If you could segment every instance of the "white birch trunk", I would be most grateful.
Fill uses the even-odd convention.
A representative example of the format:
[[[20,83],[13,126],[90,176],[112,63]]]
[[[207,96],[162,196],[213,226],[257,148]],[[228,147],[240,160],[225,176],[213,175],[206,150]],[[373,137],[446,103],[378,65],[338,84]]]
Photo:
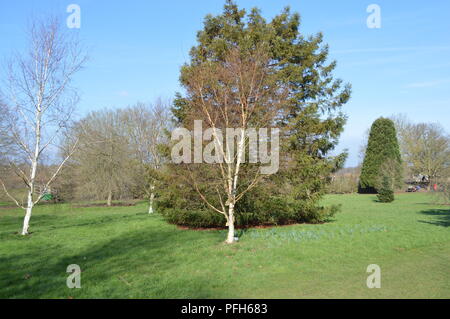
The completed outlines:
[[[31,190],[29,190],[28,193],[28,200],[25,217],[24,219],[22,232],[21,235],[28,235],[29,223],[31,217],[33,206],[33,196]]]
[[[231,244],[235,242],[234,235],[235,231],[234,224],[234,204],[232,203],[230,203],[228,213],[228,233],[226,241],[227,244]]]
[[[107,201],[107,205],[109,208],[112,204],[112,191],[110,190],[109,189]]]
[[[31,167],[29,184],[28,191],[28,197],[26,211],[23,224],[22,235],[28,235],[29,223],[32,214],[32,210],[34,206],[33,196],[34,194],[34,185],[39,157],[40,150],[41,134],[41,118],[42,114],[40,104],[39,104],[37,108],[36,114],[35,139],[35,148],[33,156],[31,159]]]
[[[155,194],[154,193],[154,188],[156,187],[152,186],[150,187],[151,191],[149,202],[149,208],[148,213],[151,214],[154,212],[153,207],[154,198]]]
[[[234,221],[235,223],[234,215],[234,211],[236,200],[236,195],[238,182],[239,172],[245,145],[245,130],[242,130],[239,142],[238,144],[237,159],[234,173],[233,180],[228,182],[231,183],[231,194],[229,194],[228,222],[228,233],[226,243],[231,244],[235,242],[235,238],[234,234],[235,228]]]

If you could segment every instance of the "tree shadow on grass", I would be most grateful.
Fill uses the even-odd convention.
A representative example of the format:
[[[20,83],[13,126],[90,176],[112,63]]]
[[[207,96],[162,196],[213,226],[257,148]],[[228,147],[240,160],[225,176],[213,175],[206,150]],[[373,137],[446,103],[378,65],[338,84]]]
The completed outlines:
[[[0,232],[0,240],[8,239],[13,235],[17,235],[21,232],[23,225],[23,220],[24,216],[21,214],[19,215],[12,215],[4,216],[0,217],[0,223],[2,226]],[[41,215],[32,216],[30,223],[30,234],[34,233],[35,231],[40,230],[39,227],[34,225],[48,225],[56,227],[62,218],[60,216],[48,214],[44,215],[40,214]]]
[[[43,248],[19,254],[11,254],[6,257],[0,257],[0,298],[66,298],[70,296],[80,298],[210,298],[218,295],[213,292],[210,279],[202,274],[197,274],[193,277],[183,269],[183,264],[193,261],[186,258],[191,253],[199,254],[198,258],[202,258],[198,248],[202,245],[196,241],[204,239],[188,231],[177,231],[170,228],[160,229],[156,227],[127,233],[109,239],[86,249],[81,249],[76,253],[64,253],[64,249],[58,252],[47,252]],[[66,285],[66,280],[69,275],[66,271],[67,265],[78,264],[82,270],[81,279],[82,289],[69,289]],[[190,244],[185,252],[179,247],[186,242]]]
[[[450,227],[450,209],[429,209],[431,210],[420,211],[421,214],[434,217],[434,219],[432,220],[419,220],[419,222],[435,225],[445,227]]]
[[[67,228],[72,228],[90,226],[92,227],[99,226],[103,227],[107,224],[115,223],[119,221],[124,221],[138,217],[147,216],[147,213],[141,213],[122,215],[109,215],[88,219],[77,223],[70,220],[67,221],[67,215],[47,214],[42,214],[33,215],[30,221],[30,234],[44,233],[50,230],[56,229],[59,230]],[[0,218],[0,221],[2,225],[2,231],[0,231],[0,239],[11,235],[12,234],[19,234],[23,225],[23,215],[18,215],[16,216],[5,216]]]

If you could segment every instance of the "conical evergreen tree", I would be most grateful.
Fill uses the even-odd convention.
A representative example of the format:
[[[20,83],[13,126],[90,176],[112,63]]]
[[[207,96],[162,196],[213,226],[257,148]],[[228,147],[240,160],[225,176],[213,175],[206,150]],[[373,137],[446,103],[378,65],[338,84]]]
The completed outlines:
[[[386,176],[383,176],[381,185],[377,196],[379,201],[383,203],[389,203],[394,201],[394,193],[391,187],[391,184],[389,180],[389,177],[385,175]]]
[[[392,120],[381,117],[372,124],[364,160],[361,171],[359,186],[359,193],[377,193],[381,186],[382,179],[387,173],[382,171],[388,162],[391,167],[389,167],[389,177],[392,181],[392,185],[400,185],[402,176],[402,168],[400,151],[395,126]]]

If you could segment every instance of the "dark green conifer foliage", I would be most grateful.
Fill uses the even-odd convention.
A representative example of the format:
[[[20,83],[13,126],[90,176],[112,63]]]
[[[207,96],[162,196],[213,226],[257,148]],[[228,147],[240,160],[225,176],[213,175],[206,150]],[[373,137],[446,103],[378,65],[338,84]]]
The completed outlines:
[[[377,196],[379,201],[383,203],[389,203],[394,201],[394,193],[391,187],[391,183],[388,176],[383,176],[382,183],[378,192]]]
[[[318,204],[329,182],[331,173],[342,166],[347,155],[346,151],[333,157],[329,155],[337,144],[346,122],[346,117],[341,111],[342,106],[349,100],[351,91],[350,85],[334,78],[332,73],[336,65],[336,61],[328,61],[328,46],[322,43],[323,35],[319,33],[305,37],[300,31],[300,16],[287,8],[267,22],[256,7],[249,12],[239,8],[233,1],[227,0],[222,14],[206,16],[203,29],[197,33],[197,44],[190,50],[190,61],[181,68],[180,82],[183,87],[188,82],[190,71],[193,66],[207,62],[221,62],[230,48],[238,48],[245,54],[257,48],[265,47],[270,58],[272,71],[280,86],[287,87],[289,91],[289,101],[280,116],[273,121],[273,127],[280,128],[280,170],[275,174],[266,178],[264,183],[255,187],[236,206],[238,225],[287,223],[296,222],[323,222],[335,209],[326,209]],[[191,189],[188,181],[185,185],[171,183],[167,183],[167,190],[160,202],[162,210],[174,212],[181,209],[189,211],[200,211],[208,209]],[[177,94],[172,111],[178,124],[187,128],[193,126],[189,117],[192,100],[187,94]],[[182,166],[170,166],[170,173],[181,176],[186,176]],[[211,202],[216,193],[206,184],[200,186],[206,192],[211,191]],[[172,222],[177,223],[178,214],[174,213]],[[204,170],[207,177],[207,167],[202,166],[198,168]],[[173,175],[170,180],[182,180]],[[183,224],[189,225],[188,216]],[[207,224],[202,220],[203,227]]]
[[[392,120],[381,117],[372,124],[369,137],[366,151],[361,171],[359,186],[359,193],[377,193],[382,186],[381,183],[384,183],[385,177],[390,181],[391,185],[400,185],[402,176],[402,165],[400,151],[395,126]],[[382,170],[386,170],[386,162],[393,167],[387,168],[391,171],[388,174]]]

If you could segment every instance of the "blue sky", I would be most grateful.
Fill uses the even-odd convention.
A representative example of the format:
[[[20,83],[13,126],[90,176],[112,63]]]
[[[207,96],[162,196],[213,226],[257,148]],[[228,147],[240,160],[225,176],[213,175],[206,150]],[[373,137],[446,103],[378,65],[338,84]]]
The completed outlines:
[[[337,150],[348,148],[351,154],[345,166],[355,166],[359,161],[358,152],[366,130],[377,117],[405,113],[413,121],[439,122],[448,130],[450,122],[450,1],[444,0],[425,1],[351,0],[342,1],[328,0],[239,0],[238,5],[246,8],[259,7],[266,18],[270,19],[287,5],[301,14],[302,20],[301,32],[306,35],[323,31],[325,42],[330,45],[330,59],[337,59],[338,65],[334,75],[353,85],[352,100],[342,108],[349,118]],[[110,1],[102,0],[18,0],[0,2],[0,57],[7,57],[14,50],[20,50],[25,44],[24,33],[28,17],[55,14],[66,20],[66,7],[73,2],[81,7],[81,23],[80,36],[86,46],[90,48],[90,60],[86,67],[76,78],[76,85],[80,90],[82,99],[79,105],[78,117],[92,110],[121,107],[140,101],[151,101],[160,96],[168,99],[180,90],[178,80],[180,66],[188,59],[188,51],[195,43],[196,32],[201,29],[204,16],[209,13],[216,14],[221,12],[224,1],[220,0],[165,1],[147,0]],[[366,8],[371,4],[378,4],[381,9],[381,29],[369,29],[366,24],[367,15]]]

